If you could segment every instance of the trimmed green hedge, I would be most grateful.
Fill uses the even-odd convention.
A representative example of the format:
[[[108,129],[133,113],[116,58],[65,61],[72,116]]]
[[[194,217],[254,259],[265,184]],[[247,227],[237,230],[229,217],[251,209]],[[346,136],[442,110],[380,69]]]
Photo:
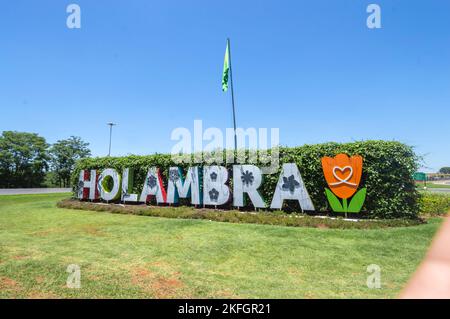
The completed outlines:
[[[317,210],[322,212],[330,210],[325,194],[326,182],[322,171],[321,160],[322,156],[334,156],[340,153],[345,153],[350,156],[355,155],[360,155],[364,158],[363,169],[363,174],[360,187],[367,187],[367,198],[362,212],[358,216],[387,219],[398,218],[417,218],[419,211],[419,201],[420,195],[415,186],[412,176],[418,166],[418,159],[411,147],[395,141],[363,141],[359,142],[341,144],[337,143],[328,143],[290,148],[284,147],[280,148],[280,163],[296,163],[301,173],[308,191]],[[125,168],[135,168],[135,186],[134,193],[140,193],[148,168],[155,166],[160,168],[165,182],[167,181],[169,166],[178,166],[184,169],[191,165],[173,163],[169,154],[157,154],[146,156],[108,157],[82,159],[78,162],[72,176],[72,185],[77,185],[80,169],[96,169],[113,168],[121,171]],[[262,195],[266,202],[270,202],[280,174],[264,175],[264,182],[260,189]],[[288,211],[301,211],[296,201],[287,201],[284,208]],[[226,165],[230,170],[232,165]],[[189,203],[189,200],[181,203]]]
[[[443,194],[427,192],[424,192],[421,197],[420,203],[421,205],[421,215],[428,216],[445,216],[450,210],[450,194]]]

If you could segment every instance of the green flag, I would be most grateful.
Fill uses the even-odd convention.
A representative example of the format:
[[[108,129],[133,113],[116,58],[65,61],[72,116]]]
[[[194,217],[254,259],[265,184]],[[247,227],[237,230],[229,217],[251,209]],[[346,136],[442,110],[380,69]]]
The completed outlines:
[[[222,83],[222,89],[225,93],[228,89],[229,73],[230,69],[229,62],[229,43],[227,42],[226,50],[225,54],[223,70]]]

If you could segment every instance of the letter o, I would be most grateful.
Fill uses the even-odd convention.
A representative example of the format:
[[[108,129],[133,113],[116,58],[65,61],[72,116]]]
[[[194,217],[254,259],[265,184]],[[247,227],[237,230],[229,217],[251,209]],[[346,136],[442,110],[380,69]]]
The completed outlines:
[[[101,199],[106,201],[110,201],[118,199],[121,195],[120,191],[121,189],[120,176],[115,169],[106,169],[99,175],[98,186]],[[111,178],[113,184],[111,189],[107,189],[107,181],[108,177]]]

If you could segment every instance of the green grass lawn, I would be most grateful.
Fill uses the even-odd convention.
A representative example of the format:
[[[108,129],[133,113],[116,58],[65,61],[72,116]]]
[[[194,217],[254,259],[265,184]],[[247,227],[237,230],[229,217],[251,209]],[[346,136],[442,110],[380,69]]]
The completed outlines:
[[[391,298],[396,297],[422,259],[440,223],[440,219],[431,219],[428,224],[413,227],[369,230],[340,230],[223,223],[200,220],[184,220],[72,210],[56,208],[56,203],[67,195],[0,196],[0,298],[119,298],[235,298]],[[369,289],[366,285],[367,276],[366,267],[371,264],[378,264],[381,268],[382,289]],[[67,267],[70,263],[81,266],[81,289],[66,288]]]
[[[428,189],[433,188],[437,188],[441,189],[446,188],[450,188],[450,185],[446,184],[434,184],[430,182],[427,182],[426,186]],[[420,182],[421,183],[416,183],[417,188],[420,189],[424,189],[424,183]]]

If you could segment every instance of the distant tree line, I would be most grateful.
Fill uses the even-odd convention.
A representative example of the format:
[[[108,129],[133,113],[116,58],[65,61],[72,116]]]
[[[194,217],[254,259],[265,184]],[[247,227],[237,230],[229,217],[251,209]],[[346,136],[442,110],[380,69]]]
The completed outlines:
[[[89,144],[85,142],[79,137],[72,136],[68,139],[60,140],[51,145],[47,143],[45,139],[37,134],[24,132],[10,131],[3,131],[0,137],[0,188],[26,188],[51,186],[66,187],[70,187],[70,176],[77,160],[83,158],[91,156],[91,152],[88,148]]]

